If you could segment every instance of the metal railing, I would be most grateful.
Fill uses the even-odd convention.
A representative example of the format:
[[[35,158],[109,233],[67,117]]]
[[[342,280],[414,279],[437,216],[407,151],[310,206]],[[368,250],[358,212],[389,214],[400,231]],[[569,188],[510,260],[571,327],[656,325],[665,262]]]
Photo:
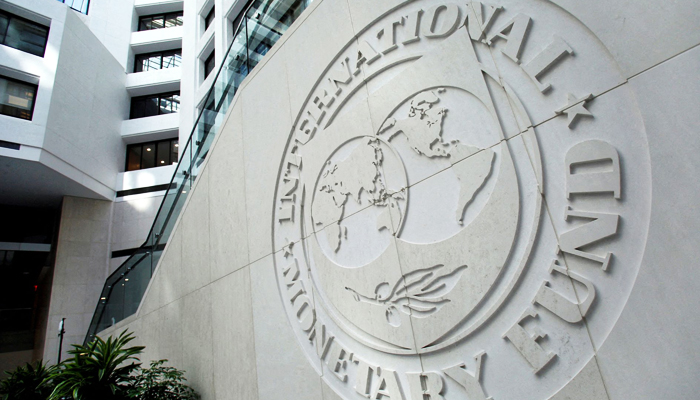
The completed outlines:
[[[57,0],[65,4],[72,9],[86,15],[88,14],[89,4],[90,0]]]
[[[312,0],[255,0],[246,8],[238,26],[234,39],[227,52],[204,102],[204,107],[198,116],[186,145],[181,148],[180,160],[147,238],[143,245],[107,278],[86,336],[85,344],[93,340],[97,332],[104,330],[136,312],[186,199],[206,157],[228,109],[241,82],[296,19],[310,4]]]

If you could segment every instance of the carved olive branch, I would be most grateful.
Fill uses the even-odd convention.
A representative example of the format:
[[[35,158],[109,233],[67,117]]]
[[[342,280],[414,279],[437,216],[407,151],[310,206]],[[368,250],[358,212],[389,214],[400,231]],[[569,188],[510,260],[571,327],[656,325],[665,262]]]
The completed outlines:
[[[460,266],[449,273],[439,274],[447,268],[440,264],[433,267],[417,270],[404,275],[392,286],[387,282],[383,282],[377,285],[374,297],[365,296],[348,287],[344,288],[351,293],[356,301],[387,307],[386,316],[389,323],[393,326],[400,326],[400,320],[395,313],[395,309],[415,318],[425,318],[437,312],[451,300],[445,297],[453,290],[467,266]]]

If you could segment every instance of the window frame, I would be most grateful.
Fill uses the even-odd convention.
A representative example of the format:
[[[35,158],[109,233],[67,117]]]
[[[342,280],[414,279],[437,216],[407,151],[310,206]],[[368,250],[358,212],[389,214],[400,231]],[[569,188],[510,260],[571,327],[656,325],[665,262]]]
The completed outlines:
[[[139,16],[137,27],[138,32],[170,28],[184,25],[184,21],[183,19],[184,15],[183,11],[177,11],[175,12],[159,13],[147,15]],[[162,19],[162,27],[156,28],[150,28],[142,29],[142,24],[143,20],[148,18],[152,19],[150,20]],[[173,26],[166,26],[169,16],[181,17],[180,18],[181,23]]]
[[[128,144],[126,148],[125,161],[125,172],[138,171],[153,168],[177,164],[179,161],[179,138],[177,137],[167,139],[157,140],[139,143]],[[153,145],[153,156],[155,160],[155,165],[152,167],[142,168],[144,155],[144,145]],[[139,168],[135,169],[129,169],[129,157],[131,149],[138,147],[142,148],[139,157]],[[158,152],[159,144],[165,143],[169,143],[167,154],[168,154],[169,163],[165,163],[161,165],[158,164]],[[178,148],[177,156],[173,161],[172,157],[174,152],[172,150],[173,146]]]
[[[177,48],[179,49],[166,50],[148,53],[135,54],[134,59],[134,67],[133,69],[134,73],[146,72],[159,70],[173,68],[180,68],[180,64],[174,67],[163,68],[163,61],[166,55],[179,55],[182,59],[182,48]],[[145,70],[138,71],[139,61],[140,57],[146,58],[150,57],[160,55],[160,67],[157,69],[151,69],[144,71]],[[140,65],[143,67],[143,64]]]
[[[45,55],[46,49],[48,46],[48,39],[50,32],[50,27],[23,17],[13,14],[4,10],[0,10],[0,14],[4,15],[8,18],[8,22],[6,28],[5,26],[5,31],[2,35],[2,40],[0,41],[0,45],[16,49],[16,50],[43,58]],[[19,20],[34,26],[42,28],[46,30],[46,35],[44,39],[43,50],[41,55],[30,52],[8,45],[5,43],[7,36],[9,30],[13,19]]]
[[[2,115],[27,121],[32,121],[37,100],[38,88],[38,84],[35,84],[17,79],[5,76],[6,75],[0,75],[0,79],[4,79],[8,81],[19,83],[28,86],[33,87],[34,89],[33,99],[31,108],[29,111],[29,118],[23,118],[18,116],[7,114],[2,112],[4,105],[0,103],[0,115]]]
[[[175,91],[171,92],[168,92],[148,95],[131,97],[129,119],[131,120],[161,115],[165,115],[175,113],[179,113],[179,106],[178,111],[174,112],[165,113],[161,113],[161,102],[174,95],[180,96],[180,91]],[[157,105],[158,113],[151,115],[145,115],[141,117],[134,117],[134,102],[139,100],[143,100],[146,99],[157,99]],[[178,103],[179,105],[179,98]]]

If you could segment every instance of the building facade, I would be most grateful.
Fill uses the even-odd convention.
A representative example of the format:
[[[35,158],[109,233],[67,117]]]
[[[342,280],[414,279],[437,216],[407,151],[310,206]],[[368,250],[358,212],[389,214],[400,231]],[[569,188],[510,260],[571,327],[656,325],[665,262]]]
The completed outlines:
[[[690,0],[666,4],[505,0],[499,3],[436,1],[136,1],[131,5],[91,2],[86,15],[53,0],[1,1],[0,12],[9,28],[0,51],[0,74],[5,90],[0,127],[3,208],[15,227],[34,215],[33,229],[4,229],[3,267],[25,267],[12,278],[32,288],[29,321],[17,311],[28,307],[7,301],[8,321],[23,321],[22,329],[4,329],[6,359],[56,359],[58,321],[67,318],[65,345],[130,330],[146,348],[141,361],[168,358],[206,399],[688,399],[697,397],[697,289],[700,285],[693,234],[700,225],[695,205],[698,137],[699,6]]]

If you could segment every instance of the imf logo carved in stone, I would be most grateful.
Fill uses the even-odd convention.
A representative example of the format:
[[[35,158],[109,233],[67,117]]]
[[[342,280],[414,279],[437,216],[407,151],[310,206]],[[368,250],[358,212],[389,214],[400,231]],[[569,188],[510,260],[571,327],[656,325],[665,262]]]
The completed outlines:
[[[349,399],[544,399],[557,392],[584,368],[589,371],[592,358],[616,321],[634,283],[648,220],[649,198],[624,198],[625,184],[643,191],[649,184],[649,172],[644,165],[646,140],[631,102],[616,102],[608,113],[596,85],[617,80],[617,70],[586,28],[556,7],[515,1],[500,7],[474,2],[464,5],[425,0],[411,2],[382,16],[344,47],[316,83],[294,122],[278,178],[273,221],[276,273],[281,297],[295,334],[313,367],[340,396]],[[637,228],[621,233],[620,220],[632,212],[644,216]],[[536,10],[543,23],[539,29],[532,28],[528,10]],[[635,141],[618,140],[613,132],[629,129]],[[590,69],[597,73],[587,79],[570,79]],[[630,167],[622,169],[620,153],[624,152]],[[575,60],[573,47],[582,49]]]

